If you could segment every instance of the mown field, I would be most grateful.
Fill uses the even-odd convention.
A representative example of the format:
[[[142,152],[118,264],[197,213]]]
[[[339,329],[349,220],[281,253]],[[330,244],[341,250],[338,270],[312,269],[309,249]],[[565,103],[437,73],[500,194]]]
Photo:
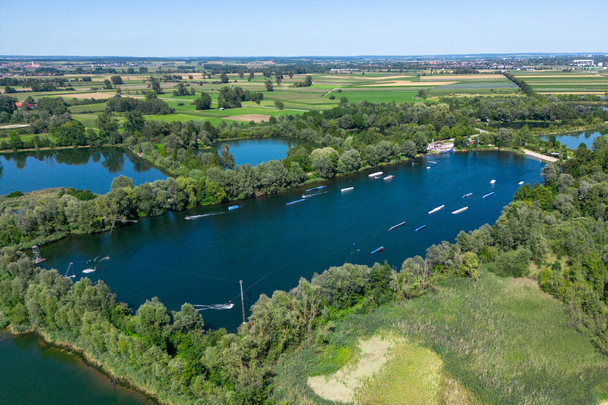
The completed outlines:
[[[543,94],[547,93],[562,94],[598,94],[602,95],[608,91],[608,71],[600,70],[577,70],[572,72],[550,71],[542,71],[538,72],[532,71],[519,71],[511,72],[514,76],[523,80],[527,83],[537,92]]]
[[[608,398],[608,359],[595,350],[588,339],[570,327],[563,304],[538,289],[533,281],[525,279],[501,278],[484,271],[478,283],[462,279],[447,282],[436,291],[396,306],[385,306],[368,315],[354,315],[336,325],[324,350],[314,347],[293,355],[280,369],[278,387],[279,395],[293,395],[308,403],[329,403],[313,392],[306,382],[309,375],[330,375],[344,364],[339,355],[347,347],[354,353],[360,339],[379,334],[401,337],[410,343],[397,346],[385,368],[358,393],[361,403],[399,404],[406,392],[412,403],[505,404],[595,404]],[[429,384],[440,381],[433,401],[429,402],[427,396]],[[428,378],[416,378],[411,370],[425,369]],[[408,359],[419,358],[420,364],[413,364]],[[438,368],[436,357],[430,351],[439,356],[441,364]]]

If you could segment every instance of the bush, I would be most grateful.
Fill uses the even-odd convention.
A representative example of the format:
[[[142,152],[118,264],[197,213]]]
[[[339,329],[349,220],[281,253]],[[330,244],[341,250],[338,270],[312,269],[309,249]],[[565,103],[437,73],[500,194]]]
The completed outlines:
[[[17,190],[12,192],[7,195],[7,198],[14,198],[22,196],[23,194],[22,192]]]
[[[530,250],[523,248],[518,248],[518,249],[502,253],[497,257],[493,267],[496,274],[503,277],[523,277],[529,275],[529,263],[531,254]]]

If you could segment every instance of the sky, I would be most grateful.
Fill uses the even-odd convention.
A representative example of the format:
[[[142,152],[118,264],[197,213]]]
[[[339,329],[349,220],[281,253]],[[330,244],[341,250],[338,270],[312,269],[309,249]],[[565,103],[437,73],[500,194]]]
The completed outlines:
[[[608,0],[512,0],[508,1],[474,0],[351,0],[312,0],[301,2],[274,0],[247,1],[243,0],[214,1],[202,0],[163,1],[159,0],[103,1],[79,0],[29,0],[25,2],[0,0],[0,55],[38,55],[171,57],[200,56],[236,57],[241,56],[346,56],[369,55],[429,55],[495,53],[608,53],[608,31],[605,25],[608,8]]]

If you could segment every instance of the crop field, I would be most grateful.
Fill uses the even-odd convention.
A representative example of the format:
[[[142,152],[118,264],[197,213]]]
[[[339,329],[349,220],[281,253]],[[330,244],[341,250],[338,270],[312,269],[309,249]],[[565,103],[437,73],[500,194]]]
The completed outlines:
[[[254,115],[275,116],[314,110],[326,110],[339,105],[341,97],[346,97],[351,104],[367,100],[372,103],[409,103],[418,101],[418,91],[424,89],[433,94],[443,96],[503,93],[516,93],[520,89],[503,76],[495,73],[475,74],[424,74],[419,76],[417,72],[348,72],[311,74],[313,85],[309,87],[295,87],[294,83],[304,81],[306,75],[298,74],[290,78],[287,74],[279,86],[275,77],[268,78],[258,73],[249,81],[247,72],[242,80],[237,73],[228,74],[229,84],[210,83],[219,81],[219,75],[203,78],[201,71],[194,73],[180,73],[187,90],[194,89],[195,95],[174,96],[173,92],[179,83],[162,81],[165,73],[130,74],[120,73],[123,83],[119,85],[122,97],[144,98],[150,76],[160,78],[163,92],[157,96],[175,109],[176,115],[146,118],[167,121],[177,121],[208,119],[215,123],[226,117]],[[601,92],[608,91],[608,75],[601,74],[595,75],[578,72],[574,74],[537,74],[533,72],[518,72],[540,92],[570,92],[574,91]],[[111,80],[112,74],[85,74],[81,75],[66,75],[67,84],[72,90],[61,89],[57,91],[36,93],[26,92],[14,95],[21,100],[30,95],[35,99],[42,97],[62,97],[66,100],[91,98],[105,100],[115,96],[117,89],[104,89],[104,80]],[[226,86],[230,87],[239,86],[252,92],[263,92],[264,98],[259,105],[249,101],[242,101],[243,108],[217,111],[217,99],[220,89]],[[70,107],[70,111],[87,127],[94,127],[95,118],[90,114],[104,111],[104,103]],[[212,109],[207,111],[197,111],[192,103],[202,92],[210,94],[212,101]],[[273,83],[273,91],[267,91],[264,82],[270,79]],[[277,110],[275,100],[284,103],[284,110]],[[81,81],[85,77],[90,77],[91,81]],[[332,94],[335,100],[329,99]]]
[[[527,72],[519,71],[511,73],[516,77],[520,78],[530,85],[536,92],[543,94],[549,93],[582,94],[603,94],[608,92],[608,72],[604,71],[585,71],[563,72]]]
[[[397,103],[412,102],[421,101],[417,96],[418,92],[416,91],[386,90],[381,91],[377,90],[349,89],[341,89],[341,92],[335,92],[329,93],[336,97],[336,101],[342,97],[346,97],[349,103],[358,103],[362,101],[367,101],[371,103],[385,103],[394,101]],[[329,95],[325,96],[326,100],[329,96]]]

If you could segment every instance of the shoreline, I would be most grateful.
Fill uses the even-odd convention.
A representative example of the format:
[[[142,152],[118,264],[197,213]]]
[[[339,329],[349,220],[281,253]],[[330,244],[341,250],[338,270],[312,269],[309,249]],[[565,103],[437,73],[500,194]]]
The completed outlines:
[[[104,367],[102,363],[91,356],[86,350],[79,347],[74,344],[56,340],[50,337],[46,332],[29,329],[21,332],[14,331],[9,324],[6,328],[0,329],[0,332],[5,332],[12,338],[22,335],[34,335],[44,343],[77,358],[83,362],[85,366],[93,369],[99,373],[112,385],[120,385],[122,388],[133,391],[142,396],[147,400],[156,405],[171,405],[171,403],[163,401],[159,398],[155,396],[155,393],[149,391],[122,377],[116,375],[109,369]]]
[[[548,156],[535,152],[525,149],[523,149],[525,155],[537,158],[541,160],[542,161],[553,163],[557,162],[559,159],[557,158]]]

